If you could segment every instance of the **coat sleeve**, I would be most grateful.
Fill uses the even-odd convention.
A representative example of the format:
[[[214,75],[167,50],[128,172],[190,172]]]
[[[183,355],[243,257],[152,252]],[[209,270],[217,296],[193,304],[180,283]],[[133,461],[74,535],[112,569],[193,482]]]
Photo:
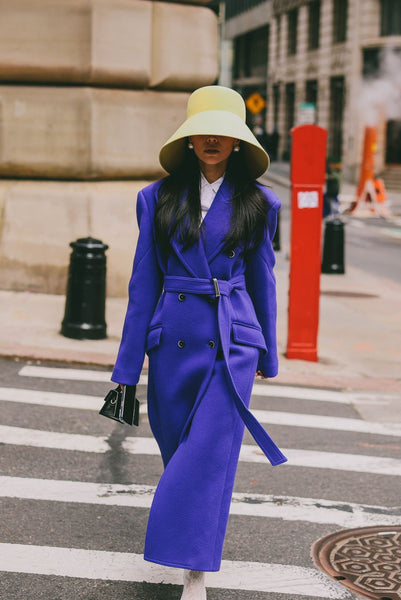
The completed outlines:
[[[278,361],[276,327],[277,315],[276,282],[273,270],[275,263],[275,256],[272,245],[272,241],[277,227],[277,214],[281,205],[279,200],[271,190],[264,190],[268,200],[269,208],[265,239],[259,247],[248,254],[246,273],[246,280],[247,290],[252,300],[258,320],[261,325],[268,351],[260,357],[257,369],[261,371],[265,377],[275,377],[278,372]]]
[[[146,202],[145,194],[141,191],[138,195],[137,204],[137,216],[139,228],[139,234],[131,278],[129,284],[129,299],[119,351],[112,375],[112,381],[123,384],[132,385],[137,384],[142,368],[144,359],[147,330],[162,290],[162,273],[158,264],[154,237],[153,214]]]

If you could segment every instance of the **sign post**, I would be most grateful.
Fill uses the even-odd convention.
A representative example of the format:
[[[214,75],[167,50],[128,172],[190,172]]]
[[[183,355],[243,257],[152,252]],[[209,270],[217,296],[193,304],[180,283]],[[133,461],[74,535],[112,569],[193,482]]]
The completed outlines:
[[[320,279],[321,265],[321,240],[323,201],[323,194],[326,170],[326,150],[327,130],[315,125],[302,125],[292,130],[291,186],[292,192],[290,267],[288,322],[287,358],[317,361],[317,342],[319,315]]]

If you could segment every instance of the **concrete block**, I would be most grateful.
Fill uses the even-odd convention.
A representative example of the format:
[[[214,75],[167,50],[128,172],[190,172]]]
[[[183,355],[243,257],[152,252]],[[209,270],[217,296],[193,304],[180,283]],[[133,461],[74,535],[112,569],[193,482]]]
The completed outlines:
[[[192,89],[205,85],[214,84],[218,74],[218,29],[217,16],[207,7],[189,6],[159,2],[155,2],[153,12],[153,35],[152,68],[150,86],[165,89]]]
[[[96,88],[13,86],[0,86],[0,177],[36,177],[56,179],[88,179],[155,178],[163,173],[157,159],[160,147],[184,119],[188,94],[175,92],[113,90]]]
[[[150,179],[159,177],[162,173],[158,159],[159,149],[185,119],[187,102],[189,94],[176,92],[130,91],[93,90],[92,153],[92,176],[98,177],[119,178],[131,177],[138,179],[143,178]]]
[[[141,0],[48,0],[19,0],[15,2],[0,0],[0,80],[117,84],[121,86],[140,87],[146,86],[150,77],[152,10],[152,2]]]
[[[147,181],[136,181],[134,182],[106,182],[86,183],[90,186],[89,203],[90,225],[92,233],[110,246],[107,252],[107,295],[111,297],[125,297],[128,293],[128,284],[131,274],[134,254],[138,237],[138,229],[136,215],[136,201],[138,192],[151,182]]]
[[[132,87],[145,87],[149,84],[151,63],[152,15],[152,2],[141,0],[95,0],[92,6],[92,58],[90,83],[102,83],[112,85],[126,85]]]
[[[87,229],[86,205],[77,194],[71,194],[68,185],[49,182],[8,182],[0,181],[0,193],[5,203],[0,244],[0,263],[2,275],[1,282],[2,289],[27,290],[42,292],[64,293],[65,289],[69,249],[68,244]]]
[[[90,90],[83,88],[60,88],[13,86],[0,86],[0,175],[8,177],[81,177],[90,172],[91,152],[90,138],[91,134],[91,97]]]
[[[0,80],[74,83],[79,84],[97,84],[131,88],[158,87],[174,90],[190,90],[216,81],[218,68],[218,38],[217,15],[207,7],[143,0],[19,0],[15,2],[0,0]]]
[[[135,208],[138,191],[147,185],[149,181],[121,182],[53,182],[2,180],[0,184],[0,233],[0,247],[1,289],[24,290],[48,293],[64,294],[66,290],[67,276],[71,250],[69,243],[81,237],[91,236],[100,239],[110,247],[107,251],[107,296],[126,297],[138,233]]]
[[[57,2],[53,0],[19,0],[15,2],[0,0],[0,79],[17,80],[44,80],[53,77],[57,80],[74,81],[85,72],[87,77],[90,63],[91,47],[90,31],[91,27],[91,13],[90,2],[79,0],[68,2]],[[57,68],[58,74],[54,73]]]

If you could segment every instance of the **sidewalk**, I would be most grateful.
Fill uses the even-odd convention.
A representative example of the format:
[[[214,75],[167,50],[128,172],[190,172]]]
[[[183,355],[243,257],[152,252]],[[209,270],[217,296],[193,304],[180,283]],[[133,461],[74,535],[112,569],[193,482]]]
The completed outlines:
[[[376,278],[356,269],[348,268],[345,275],[322,275],[318,348],[319,363],[296,360],[289,360],[284,357],[287,340],[287,307],[289,272],[289,262],[279,252],[276,269],[278,296],[278,334],[280,358],[280,374],[274,381],[283,384],[306,385],[344,389],[381,391],[401,394],[401,326],[400,309],[401,287],[394,282]],[[18,357],[26,359],[58,361],[112,367],[118,348],[126,305],[126,298],[107,298],[106,319],[108,326],[108,338],[104,340],[75,340],[64,337],[59,333],[66,299],[62,296],[25,292],[0,291],[0,356]]]

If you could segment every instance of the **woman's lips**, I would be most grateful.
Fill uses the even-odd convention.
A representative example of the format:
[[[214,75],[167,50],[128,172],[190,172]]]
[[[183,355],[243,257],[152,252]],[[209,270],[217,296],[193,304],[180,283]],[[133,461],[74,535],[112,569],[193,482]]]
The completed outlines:
[[[212,148],[207,148],[206,150],[205,148],[205,153],[210,154],[216,154],[220,151],[218,149]]]

